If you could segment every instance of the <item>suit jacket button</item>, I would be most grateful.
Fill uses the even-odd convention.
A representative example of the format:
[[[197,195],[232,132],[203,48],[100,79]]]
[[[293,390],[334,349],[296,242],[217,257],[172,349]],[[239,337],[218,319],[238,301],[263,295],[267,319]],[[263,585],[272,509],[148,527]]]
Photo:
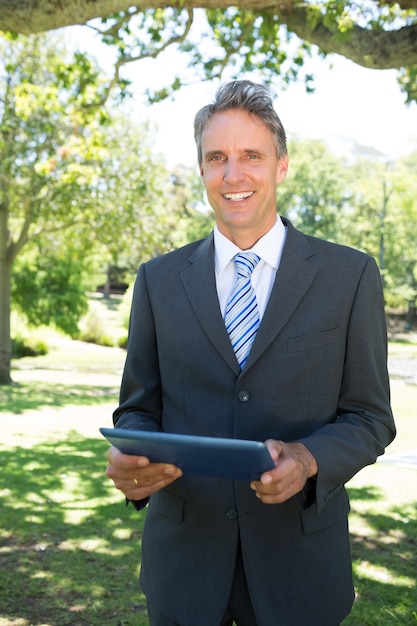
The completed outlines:
[[[237,510],[233,507],[231,507],[227,510],[226,515],[229,519],[236,519],[238,515]]]
[[[248,392],[246,391],[240,391],[238,395],[238,399],[242,402],[246,402],[248,401],[250,397]]]

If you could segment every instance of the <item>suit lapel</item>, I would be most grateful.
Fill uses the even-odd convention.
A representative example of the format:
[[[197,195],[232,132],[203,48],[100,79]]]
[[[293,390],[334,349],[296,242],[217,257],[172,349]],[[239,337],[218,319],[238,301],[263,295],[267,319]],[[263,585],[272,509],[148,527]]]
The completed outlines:
[[[218,300],[215,278],[214,257],[214,242],[213,233],[197,247],[189,258],[190,265],[181,272],[181,279],[187,295],[198,320],[214,346],[237,375],[240,371],[221,313]]]
[[[257,360],[281,331],[311,285],[318,271],[317,267],[309,260],[313,253],[306,237],[285,220],[288,230],[280,265],[267,307],[244,370],[246,372]],[[237,375],[240,371],[220,310],[215,281],[213,233],[194,250],[189,259],[189,264],[181,273],[181,279],[188,298],[199,322],[214,346]]]
[[[287,236],[279,268],[266,310],[245,367],[246,371],[262,354],[281,331],[310,287],[319,269],[309,259],[314,255],[306,237],[285,220],[287,228]]]

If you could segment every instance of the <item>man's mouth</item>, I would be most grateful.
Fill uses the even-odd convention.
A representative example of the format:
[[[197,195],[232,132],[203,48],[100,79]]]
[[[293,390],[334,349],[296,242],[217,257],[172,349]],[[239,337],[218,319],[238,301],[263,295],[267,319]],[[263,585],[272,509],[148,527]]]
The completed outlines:
[[[224,198],[228,200],[230,200],[234,202],[238,202],[246,199],[252,196],[254,192],[252,191],[247,191],[249,192],[229,193],[223,194]]]

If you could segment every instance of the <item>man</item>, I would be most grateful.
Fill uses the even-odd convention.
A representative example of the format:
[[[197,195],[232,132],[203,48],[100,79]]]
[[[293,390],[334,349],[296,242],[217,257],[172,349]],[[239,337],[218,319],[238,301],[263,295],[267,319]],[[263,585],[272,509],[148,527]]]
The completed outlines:
[[[386,330],[380,278],[375,261],[363,253],[303,235],[276,213],[276,187],[284,181],[288,167],[285,133],[266,89],[248,81],[235,81],[220,88],[213,103],[203,108],[195,118],[195,132],[201,176],[217,222],[213,233],[206,239],[150,261],[139,268],[132,307],[129,343],[119,406],[113,417],[116,427],[266,441],[276,466],[253,482],[186,476],[180,469],[109,449],[107,474],[138,510],[149,503],[144,531],[140,582],[147,598],[151,626],[218,626],[236,623],[240,626],[336,626],[349,614],[354,597],[347,520],[349,505],[344,485],[359,469],[375,461],[396,434],[389,402],[389,387],[386,363]],[[253,271],[243,288],[252,320],[243,340],[232,336],[234,288],[238,263],[233,258],[242,251],[251,253],[242,260]]]

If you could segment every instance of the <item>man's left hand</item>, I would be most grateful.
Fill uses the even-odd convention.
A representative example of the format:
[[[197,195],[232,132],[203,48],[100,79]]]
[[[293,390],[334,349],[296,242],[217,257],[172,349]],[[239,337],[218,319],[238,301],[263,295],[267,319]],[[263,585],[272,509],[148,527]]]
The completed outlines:
[[[275,468],[263,473],[259,481],[251,481],[251,488],[256,492],[256,496],[266,504],[276,504],[284,502],[302,490],[308,478],[317,475],[317,463],[315,458],[305,445],[299,442],[287,443],[275,440],[267,440],[266,444],[273,460],[275,463]]]

